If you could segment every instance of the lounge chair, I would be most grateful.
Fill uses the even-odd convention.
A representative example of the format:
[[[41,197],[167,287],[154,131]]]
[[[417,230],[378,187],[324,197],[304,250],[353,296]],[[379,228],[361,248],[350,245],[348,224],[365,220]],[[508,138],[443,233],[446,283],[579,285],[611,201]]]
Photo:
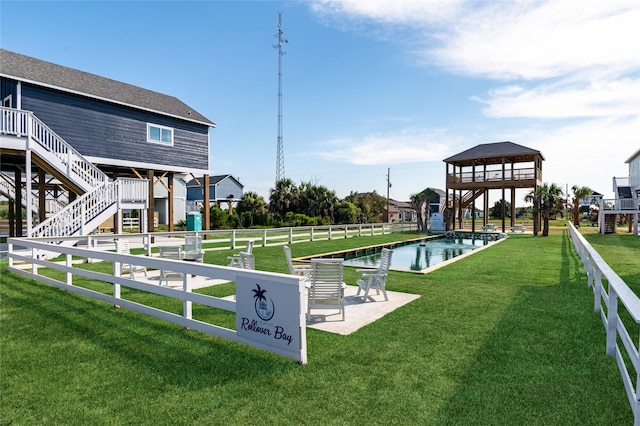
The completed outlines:
[[[243,269],[254,270],[255,268],[255,263],[254,256],[251,254],[244,252],[240,252],[239,255],[241,267]]]
[[[375,289],[379,296],[381,290],[384,295],[385,301],[388,301],[388,297],[385,286],[392,255],[393,251],[389,249],[383,248],[381,252],[381,262],[377,270],[365,270],[367,269],[358,270],[358,272],[363,272],[361,278],[357,280],[357,284],[359,287],[356,295],[359,295],[362,290],[364,290],[363,299],[366,303],[370,289]]]
[[[341,311],[342,315],[342,321],[345,321],[345,305],[343,275],[343,259],[311,259],[311,270],[310,286],[308,290],[308,303],[307,320],[311,320],[311,311],[314,309],[337,309]]]
[[[164,247],[159,247],[160,253],[160,257],[164,259],[183,260],[183,252],[181,246],[168,246]],[[169,270],[162,269],[160,273],[160,279],[159,283],[161,286],[163,281],[166,281],[168,286],[168,280],[183,280],[185,274]]]
[[[193,261],[201,263],[203,262],[204,251],[202,248],[202,236],[185,236],[185,248],[184,252],[183,259],[187,261]]]
[[[132,279],[135,279],[135,272],[143,272],[145,277],[147,277],[147,270],[145,266],[135,265],[128,263],[121,263],[121,273],[129,273]],[[130,248],[129,241],[125,239],[115,241],[116,251],[119,254],[130,255]]]
[[[229,257],[227,258],[231,261],[230,262],[228,266],[241,268],[243,267],[241,262],[240,255],[241,254],[236,254]],[[247,240],[246,243],[246,247],[244,251],[244,252],[248,254],[252,254],[252,250],[254,245],[254,240]]]
[[[312,269],[310,265],[294,265],[292,259],[291,253],[291,249],[287,246],[283,246],[283,249],[289,270],[291,275],[303,276],[308,280],[311,274],[311,269]]]

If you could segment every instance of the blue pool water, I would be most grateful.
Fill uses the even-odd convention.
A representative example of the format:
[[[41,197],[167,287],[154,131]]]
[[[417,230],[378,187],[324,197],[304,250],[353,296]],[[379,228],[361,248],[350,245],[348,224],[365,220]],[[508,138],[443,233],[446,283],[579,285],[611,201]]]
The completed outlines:
[[[488,244],[488,241],[480,239],[469,239],[458,238],[454,239],[437,239],[420,242],[394,247],[392,257],[391,268],[396,269],[418,271],[425,269],[464,254]],[[374,267],[380,264],[380,252],[372,254],[364,255],[352,258],[346,258],[344,264],[346,266]]]

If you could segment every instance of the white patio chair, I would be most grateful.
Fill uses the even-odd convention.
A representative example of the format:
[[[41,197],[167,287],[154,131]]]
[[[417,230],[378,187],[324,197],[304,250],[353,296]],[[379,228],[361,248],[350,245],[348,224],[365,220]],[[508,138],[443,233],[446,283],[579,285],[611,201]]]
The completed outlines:
[[[240,255],[241,254],[236,254],[229,257],[227,258],[231,261],[230,262],[228,266],[241,268],[243,267],[241,262]],[[254,240],[247,240],[246,242],[246,246],[244,252],[248,254],[252,254],[252,250],[254,245]]]
[[[388,297],[385,286],[392,255],[393,251],[384,247],[381,252],[381,262],[377,270],[366,269],[358,270],[358,272],[362,272],[361,278],[357,280],[357,284],[359,287],[356,295],[360,294],[361,290],[364,290],[363,301],[366,302],[371,289],[375,289],[378,296],[382,290],[386,302],[388,301]]]
[[[181,246],[168,246],[164,247],[159,247],[160,252],[160,256],[162,259],[183,260],[183,252]],[[160,273],[160,277],[159,284],[162,285],[163,281],[166,281],[168,286],[168,281],[173,280],[183,280],[184,274],[182,273],[164,269],[162,269]]]
[[[255,263],[254,256],[251,254],[244,252],[240,252],[239,255],[241,267],[243,269],[254,270],[255,268]]]
[[[131,264],[122,262],[120,274],[129,273],[132,279],[135,279],[135,272],[143,272],[145,277],[147,277],[147,270],[145,266]],[[121,240],[115,240],[116,252],[119,254],[130,255],[130,248],[129,241],[125,239]]]
[[[291,275],[303,276],[306,280],[310,279],[311,271],[311,265],[294,265],[292,259],[291,253],[291,249],[287,246],[283,246],[283,249],[289,270]]]
[[[311,320],[311,311],[314,309],[336,309],[341,311],[343,322],[345,319],[345,305],[343,275],[343,259],[311,259],[311,275],[310,286],[308,290],[308,301],[307,320]]]
[[[193,261],[201,263],[203,262],[204,251],[202,248],[202,236],[185,236],[185,247],[183,259],[189,261]]]

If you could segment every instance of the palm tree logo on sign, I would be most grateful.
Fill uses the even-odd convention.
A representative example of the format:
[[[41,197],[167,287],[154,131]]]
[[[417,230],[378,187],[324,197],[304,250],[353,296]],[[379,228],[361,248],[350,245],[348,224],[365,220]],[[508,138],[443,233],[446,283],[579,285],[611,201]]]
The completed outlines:
[[[256,288],[252,290],[254,293],[254,303],[255,311],[259,318],[265,321],[270,321],[273,317],[275,312],[273,300],[271,298],[267,299],[265,295],[267,291],[266,289],[262,289],[259,284],[256,284]]]

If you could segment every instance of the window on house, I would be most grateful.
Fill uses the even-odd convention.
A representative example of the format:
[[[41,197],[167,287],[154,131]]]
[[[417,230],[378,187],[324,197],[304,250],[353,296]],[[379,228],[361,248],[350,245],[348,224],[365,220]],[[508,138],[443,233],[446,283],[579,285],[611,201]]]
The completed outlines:
[[[173,134],[174,130],[171,128],[147,123],[147,142],[161,143],[171,145],[173,145]]]

